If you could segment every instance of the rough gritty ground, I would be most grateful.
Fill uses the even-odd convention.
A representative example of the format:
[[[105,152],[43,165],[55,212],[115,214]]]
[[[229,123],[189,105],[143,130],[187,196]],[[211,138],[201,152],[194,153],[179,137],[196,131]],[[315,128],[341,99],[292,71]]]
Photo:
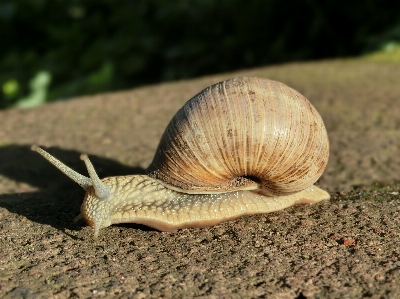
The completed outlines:
[[[396,184],[400,179],[400,64],[375,62],[354,59],[283,65],[142,88],[125,92],[106,94],[50,104],[32,110],[9,110],[0,113],[0,298],[78,298],[101,297],[132,298],[361,298],[400,298],[400,185]],[[73,224],[71,219],[78,214],[84,191],[56,170],[38,155],[29,150],[31,143],[50,147],[50,152],[81,173],[87,174],[78,155],[83,152],[93,155],[93,162],[101,177],[143,172],[151,160],[163,129],[176,110],[188,99],[203,88],[224,79],[244,75],[258,76],[282,81],[301,92],[313,103],[324,119],[331,143],[331,154],[328,166],[319,184],[332,193],[330,202],[312,206],[299,206],[275,213],[245,217],[209,228],[180,230],[172,233],[160,232],[134,224],[112,226],[102,230],[98,241],[92,240],[92,230],[83,223]]]

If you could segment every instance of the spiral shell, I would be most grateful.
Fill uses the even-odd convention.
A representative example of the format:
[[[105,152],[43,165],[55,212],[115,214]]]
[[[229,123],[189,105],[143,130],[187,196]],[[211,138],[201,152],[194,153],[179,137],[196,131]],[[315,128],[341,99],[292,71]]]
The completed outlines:
[[[146,172],[149,176],[158,180],[170,188],[187,193],[215,193],[239,190],[251,190],[258,189],[266,195],[282,195],[294,193],[310,186],[320,177],[327,164],[329,152],[329,144],[327,134],[321,117],[309,101],[298,92],[279,82],[253,77],[243,77],[220,82],[205,89],[188,101],[171,120],[162,137],[154,158]]]

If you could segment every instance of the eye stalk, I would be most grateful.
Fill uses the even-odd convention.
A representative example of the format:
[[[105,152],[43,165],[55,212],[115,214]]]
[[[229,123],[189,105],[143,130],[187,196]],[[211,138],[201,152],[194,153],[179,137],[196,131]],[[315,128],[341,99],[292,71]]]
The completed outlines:
[[[71,179],[77,183],[86,191],[91,187],[93,186],[91,179],[85,176],[84,176],[73,170],[41,148],[35,145],[32,145],[31,150],[37,152],[57,168]]]
[[[32,150],[37,152],[41,155],[62,172],[70,178],[77,183],[86,191],[91,187],[93,187],[95,191],[96,197],[103,200],[109,198],[111,192],[109,187],[104,184],[100,179],[97,174],[91,162],[86,154],[81,154],[80,159],[84,161],[84,162],[88,171],[90,178],[82,175],[73,170],[57,159],[52,156],[47,152],[34,144],[31,148]]]
[[[81,154],[80,159],[84,161],[85,164],[89,174],[92,185],[95,190],[96,197],[100,199],[105,200],[110,197],[110,188],[103,183],[98,176],[91,162],[86,154]]]

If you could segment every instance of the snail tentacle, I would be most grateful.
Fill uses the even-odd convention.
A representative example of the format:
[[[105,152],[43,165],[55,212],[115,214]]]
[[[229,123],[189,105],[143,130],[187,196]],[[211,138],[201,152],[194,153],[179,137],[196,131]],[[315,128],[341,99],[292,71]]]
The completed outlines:
[[[83,216],[80,212],[80,214],[76,216],[73,220],[74,223],[78,222],[79,220],[83,218]]]
[[[39,147],[35,145],[32,145],[31,150],[35,151],[45,158],[47,160],[53,165],[70,178],[78,184],[86,191],[93,185],[91,179],[87,177],[80,174],[69,167]]]
[[[80,159],[84,161],[85,164],[89,174],[92,184],[93,187],[95,191],[96,196],[100,199],[104,200],[110,197],[111,191],[111,189],[102,182],[98,176],[91,162],[86,154],[81,154]]]

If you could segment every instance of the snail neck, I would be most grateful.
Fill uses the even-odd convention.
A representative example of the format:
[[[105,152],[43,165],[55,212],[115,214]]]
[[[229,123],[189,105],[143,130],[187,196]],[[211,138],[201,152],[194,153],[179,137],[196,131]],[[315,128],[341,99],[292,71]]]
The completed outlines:
[[[127,221],[119,221],[125,217],[125,213],[141,205],[151,205],[154,201],[151,197],[146,195],[156,194],[158,190],[166,189],[162,185],[145,175],[131,175],[127,176],[108,177],[101,180],[101,183],[107,191],[107,197],[99,197],[97,191],[94,187],[88,188],[83,202],[81,206],[81,214],[75,219],[84,218],[89,225],[95,228],[94,239],[98,238],[99,229],[109,226],[114,223],[121,223]]]

